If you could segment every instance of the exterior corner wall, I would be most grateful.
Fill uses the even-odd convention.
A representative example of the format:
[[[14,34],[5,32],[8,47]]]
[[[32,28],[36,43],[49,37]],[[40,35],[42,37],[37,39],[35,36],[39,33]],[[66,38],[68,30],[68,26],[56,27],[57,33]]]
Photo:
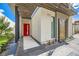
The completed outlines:
[[[38,10],[34,15],[31,20],[32,24],[32,35],[37,41],[41,42],[41,22],[40,24],[41,20],[41,10],[39,8]]]
[[[46,43],[46,41],[51,39],[51,23],[52,17],[50,16],[55,16],[55,13],[51,11],[41,7],[39,7],[38,11],[36,13],[32,18],[32,36],[38,41],[43,44],[45,41]]]
[[[44,8],[41,8],[41,13],[42,11],[41,16],[41,42],[43,43],[47,41],[52,39],[51,36],[51,23],[53,19],[52,16],[55,17],[55,12],[49,10]]]

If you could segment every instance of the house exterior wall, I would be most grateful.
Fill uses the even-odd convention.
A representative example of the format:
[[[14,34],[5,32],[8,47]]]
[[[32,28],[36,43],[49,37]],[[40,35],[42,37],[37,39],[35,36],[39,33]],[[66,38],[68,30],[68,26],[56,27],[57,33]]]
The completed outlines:
[[[32,18],[32,35],[37,41],[41,42],[41,10],[39,8],[38,10],[34,15]]]
[[[72,34],[72,23],[71,19],[72,21],[71,17],[70,17],[67,15],[60,12],[54,11],[56,12],[52,11],[51,11],[47,9],[40,7],[39,6],[35,12],[34,11],[32,18],[31,16],[32,19],[31,20],[26,18],[26,19],[21,18],[20,23],[20,32],[21,36],[24,36],[23,33],[24,32],[23,27],[24,22],[25,23],[29,23],[31,28],[30,29],[30,34],[38,41],[42,43],[46,42],[47,41],[52,39],[51,36],[51,22],[53,22],[53,18],[51,17],[55,17],[56,23],[55,25],[56,29],[54,30],[56,30],[55,34],[56,32],[55,36],[56,34],[55,38],[58,40],[59,39],[58,36],[59,35],[58,32],[59,34],[58,27],[58,20],[61,20],[62,25],[64,25],[63,28],[64,26],[64,30],[65,28],[65,21],[68,20],[68,31],[67,30],[66,32],[68,32],[68,37],[70,37]],[[60,31],[64,33],[63,35],[65,36],[65,31],[66,30],[62,31],[62,30]],[[22,15],[21,14],[21,16],[22,16]],[[62,28],[62,27],[61,26],[61,28]]]
[[[41,16],[42,14],[41,19],[41,42],[43,43],[49,40],[52,40],[51,35],[51,22],[53,22],[53,20],[52,16],[55,17],[55,12],[47,10],[48,9],[41,8]]]
[[[55,16],[55,13],[46,9],[45,9],[41,7],[40,7],[36,13],[32,18],[32,36],[36,39],[38,39],[36,40],[42,43],[43,43],[51,39],[51,23],[53,18],[50,16]]]
[[[56,35],[55,33],[56,37],[54,37],[58,40],[59,40],[58,35],[59,35],[58,32],[59,34],[58,28],[59,30],[58,25],[58,20],[60,20],[61,24],[61,28],[60,29],[64,29],[64,31],[62,30],[60,32],[61,35],[63,33],[64,38],[62,39],[68,38],[66,36],[70,37],[72,34],[72,18],[69,16],[59,12],[54,12],[44,8],[40,7],[39,7],[38,11],[36,13],[32,18],[32,36],[38,41],[42,43],[43,43],[47,41],[52,39],[51,36],[51,23],[53,20],[52,16],[56,18],[56,30],[55,28],[56,32],[55,31]],[[68,20],[68,25],[65,29],[66,24],[66,22],[65,24],[66,20]],[[63,28],[62,27],[63,25]],[[67,28],[67,29],[66,30],[66,28]],[[66,33],[67,33],[67,34],[66,35]]]
[[[53,20],[52,16],[53,17],[57,18],[56,19],[56,26],[57,28],[55,29],[56,31],[56,35],[55,33],[56,37],[54,37],[58,40],[60,38],[58,38],[58,19],[64,20],[64,21],[68,19],[68,36],[69,38],[72,34],[72,21],[71,17],[68,16],[62,13],[58,12],[54,12],[44,8],[40,7],[39,8],[37,12],[36,12],[32,18],[33,19],[29,19],[25,18],[27,19],[20,18],[20,23],[21,21],[20,28],[20,36],[24,36],[23,33],[24,32],[23,28],[23,24],[26,23],[26,24],[29,23],[30,25],[30,33],[35,39],[41,43],[43,43],[47,41],[52,39],[51,36],[51,23]],[[63,22],[62,25],[64,24]]]

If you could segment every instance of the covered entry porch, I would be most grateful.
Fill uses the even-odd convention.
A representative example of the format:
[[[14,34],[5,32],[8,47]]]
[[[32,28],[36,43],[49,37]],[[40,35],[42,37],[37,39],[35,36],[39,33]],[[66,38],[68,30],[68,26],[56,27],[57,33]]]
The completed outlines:
[[[64,6],[62,4],[16,4],[17,7],[18,9],[20,19],[24,18],[24,19],[30,19],[30,24],[32,27],[30,27],[30,36],[34,37],[35,39],[37,39],[37,41],[40,41],[40,39],[45,39],[46,38],[47,40],[50,40],[51,38],[55,38],[56,41],[61,41],[61,40],[64,40],[67,37],[67,35],[70,36],[71,33],[69,33],[70,32],[70,28],[69,27],[72,25],[69,25],[69,27],[67,27],[67,25],[66,26],[64,25],[64,26],[59,25],[60,23],[67,24],[69,21],[71,15],[75,14],[69,9],[67,10],[67,9],[63,8]],[[44,17],[41,17],[42,16],[42,14],[41,15],[38,13],[39,14],[39,17],[38,17],[34,19],[34,23],[33,23],[33,17],[34,17],[34,15],[37,13],[40,7],[41,9],[43,9],[43,10],[45,9],[51,11],[51,13],[50,12],[47,12],[47,13],[43,14],[44,15]],[[45,17],[48,15],[48,18],[47,19],[50,19],[50,21],[49,20],[47,20],[47,23],[51,23],[49,24],[50,26],[47,25],[47,27],[46,27],[47,29],[44,28],[46,26],[46,24],[44,24],[45,26],[41,26],[41,24],[43,25],[43,23],[40,22],[36,20],[41,18],[42,19],[42,21],[46,21],[46,20],[43,20],[43,18],[45,19]],[[46,33],[45,31],[44,32],[43,31],[37,35],[37,34],[40,30],[39,29],[42,29],[42,30],[44,29],[50,31],[48,32],[47,36],[44,35],[42,35]],[[24,35],[23,35],[21,30],[22,30],[22,26],[20,27],[21,24],[21,20],[18,21],[20,22],[20,25],[19,25],[20,31],[19,32],[20,32],[20,35],[19,35],[20,37],[24,37]],[[66,23],[59,21],[59,19],[62,19],[63,18],[63,20],[65,20],[68,19],[68,21]],[[33,27],[34,23],[36,23],[35,21],[37,21],[40,25],[39,26],[36,26],[36,25]],[[63,9],[57,8],[58,7],[60,6]],[[64,30],[61,30],[62,27],[64,28]],[[38,36],[37,38],[36,37],[34,37],[35,35]],[[35,26],[36,26],[37,28],[34,29]],[[36,32],[37,29],[39,30]],[[59,14],[62,16],[59,16]],[[41,37],[40,37],[40,34],[41,34]],[[64,34],[63,37],[62,34]],[[55,20],[52,19],[54,18]],[[67,12],[65,12],[66,10]],[[52,21],[54,22],[52,23]],[[34,30],[34,32],[32,30]],[[63,10],[61,11],[61,10]],[[51,14],[51,13],[53,13]],[[52,17],[52,16],[54,16]],[[65,17],[66,16],[66,18]],[[52,25],[52,24],[54,24]],[[55,25],[53,26],[53,25]],[[63,32],[61,33],[61,32]],[[29,6],[29,7],[28,6]],[[32,7],[31,7],[32,6]],[[37,8],[38,7],[38,8]],[[64,17],[64,18],[63,17]],[[40,27],[41,26],[41,27]],[[65,26],[65,27],[64,27]],[[50,27],[50,28],[49,27]],[[67,28],[66,28],[67,27]],[[38,28],[39,28],[39,29]],[[42,33],[42,34],[41,33]],[[42,37],[42,38],[41,37]],[[50,39],[49,39],[50,38]]]
[[[32,46],[33,47],[37,46],[36,47],[37,48],[32,48],[33,49],[29,51],[32,51],[32,53],[29,52],[29,54],[36,53],[39,54],[41,51],[42,53],[50,50],[51,50],[55,47],[55,48],[59,46],[61,43],[59,43],[59,41],[63,41],[65,39],[66,35],[71,36],[71,26],[70,28],[71,24],[71,20],[70,16],[74,14],[71,10],[68,9],[68,10],[64,8],[61,7],[62,5],[63,4],[20,4],[16,4],[16,8],[18,16],[17,19],[18,19],[17,22],[18,24],[19,22],[18,27],[19,29],[18,30],[19,38],[23,38],[20,40],[23,40],[23,47],[26,47],[23,49],[27,49],[23,52],[24,54],[28,53],[27,47],[28,49],[28,47],[30,48],[32,47],[29,47],[30,46],[29,43],[27,45],[27,42],[29,42],[33,43],[31,44]],[[30,36],[37,41],[42,44],[42,45],[41,44],[39,47],[37,43],[30,38],[29,40],[28,36],[29,35],[23,35],[23,33],[22,28],[23,30],[22,24],[24,23],[20,22],[24,19],[26,20],[27,18],[30,22],[30,33],[29,37]],[[55,39],[55,43],[57,46],[52,46],[55,44],[50,44],[52,45],[48,44],[47,43],[47,42],[49,43],[49,41],[52,43],[50,40],[52,40],[52,38]],[[69,22],[65,23],[65,19],[66,21],[68,18],[68,21]],[[68,23],[68,26],[70,27],[65,26],[65,24],[67,24]],[[47,45],[44,45],[42,48],[43,43],[44,44],[46,43]],[[59,6],[60,5],[61,9],[60,10]],[[45,48],[47,50],[42,50]],[[40,46],[40,50],[38,49]],[[64,34],[63,36],[61,35]],[[27,25],[26,27],[28,27]],[[62,29],[63,27],[63,31]],[[66,11],[68,12],[65,12]],[[25,24],[25,21],[24,22]],[[66,27],[68,28],[65,28]],[[47,47],[48,46],[48,49]],[[31,41],[30,40],[31,39]]]

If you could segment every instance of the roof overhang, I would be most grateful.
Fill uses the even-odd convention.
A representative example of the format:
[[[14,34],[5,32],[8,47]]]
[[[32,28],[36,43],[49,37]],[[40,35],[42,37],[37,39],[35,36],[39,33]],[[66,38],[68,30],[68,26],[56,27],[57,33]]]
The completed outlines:
[[[60,12],[69,16],[75,15],[77,13],[72,9],[71,9],[63,7],[64,6],[60,3],[20,3],[15,5],[18,6],[18,10],[20,14],[23,18],[31,18],[32,13],[33,13],[37,6],[40,7],[42,7],[55,12],[58,11],[56,12]]]

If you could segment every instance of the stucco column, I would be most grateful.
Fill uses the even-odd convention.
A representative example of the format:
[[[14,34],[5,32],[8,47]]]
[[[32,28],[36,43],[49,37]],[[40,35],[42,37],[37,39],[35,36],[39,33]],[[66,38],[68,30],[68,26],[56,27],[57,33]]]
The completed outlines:
[[[68,20],[68,36],[69,38],[72,34],[72,17],[70,16]]]

